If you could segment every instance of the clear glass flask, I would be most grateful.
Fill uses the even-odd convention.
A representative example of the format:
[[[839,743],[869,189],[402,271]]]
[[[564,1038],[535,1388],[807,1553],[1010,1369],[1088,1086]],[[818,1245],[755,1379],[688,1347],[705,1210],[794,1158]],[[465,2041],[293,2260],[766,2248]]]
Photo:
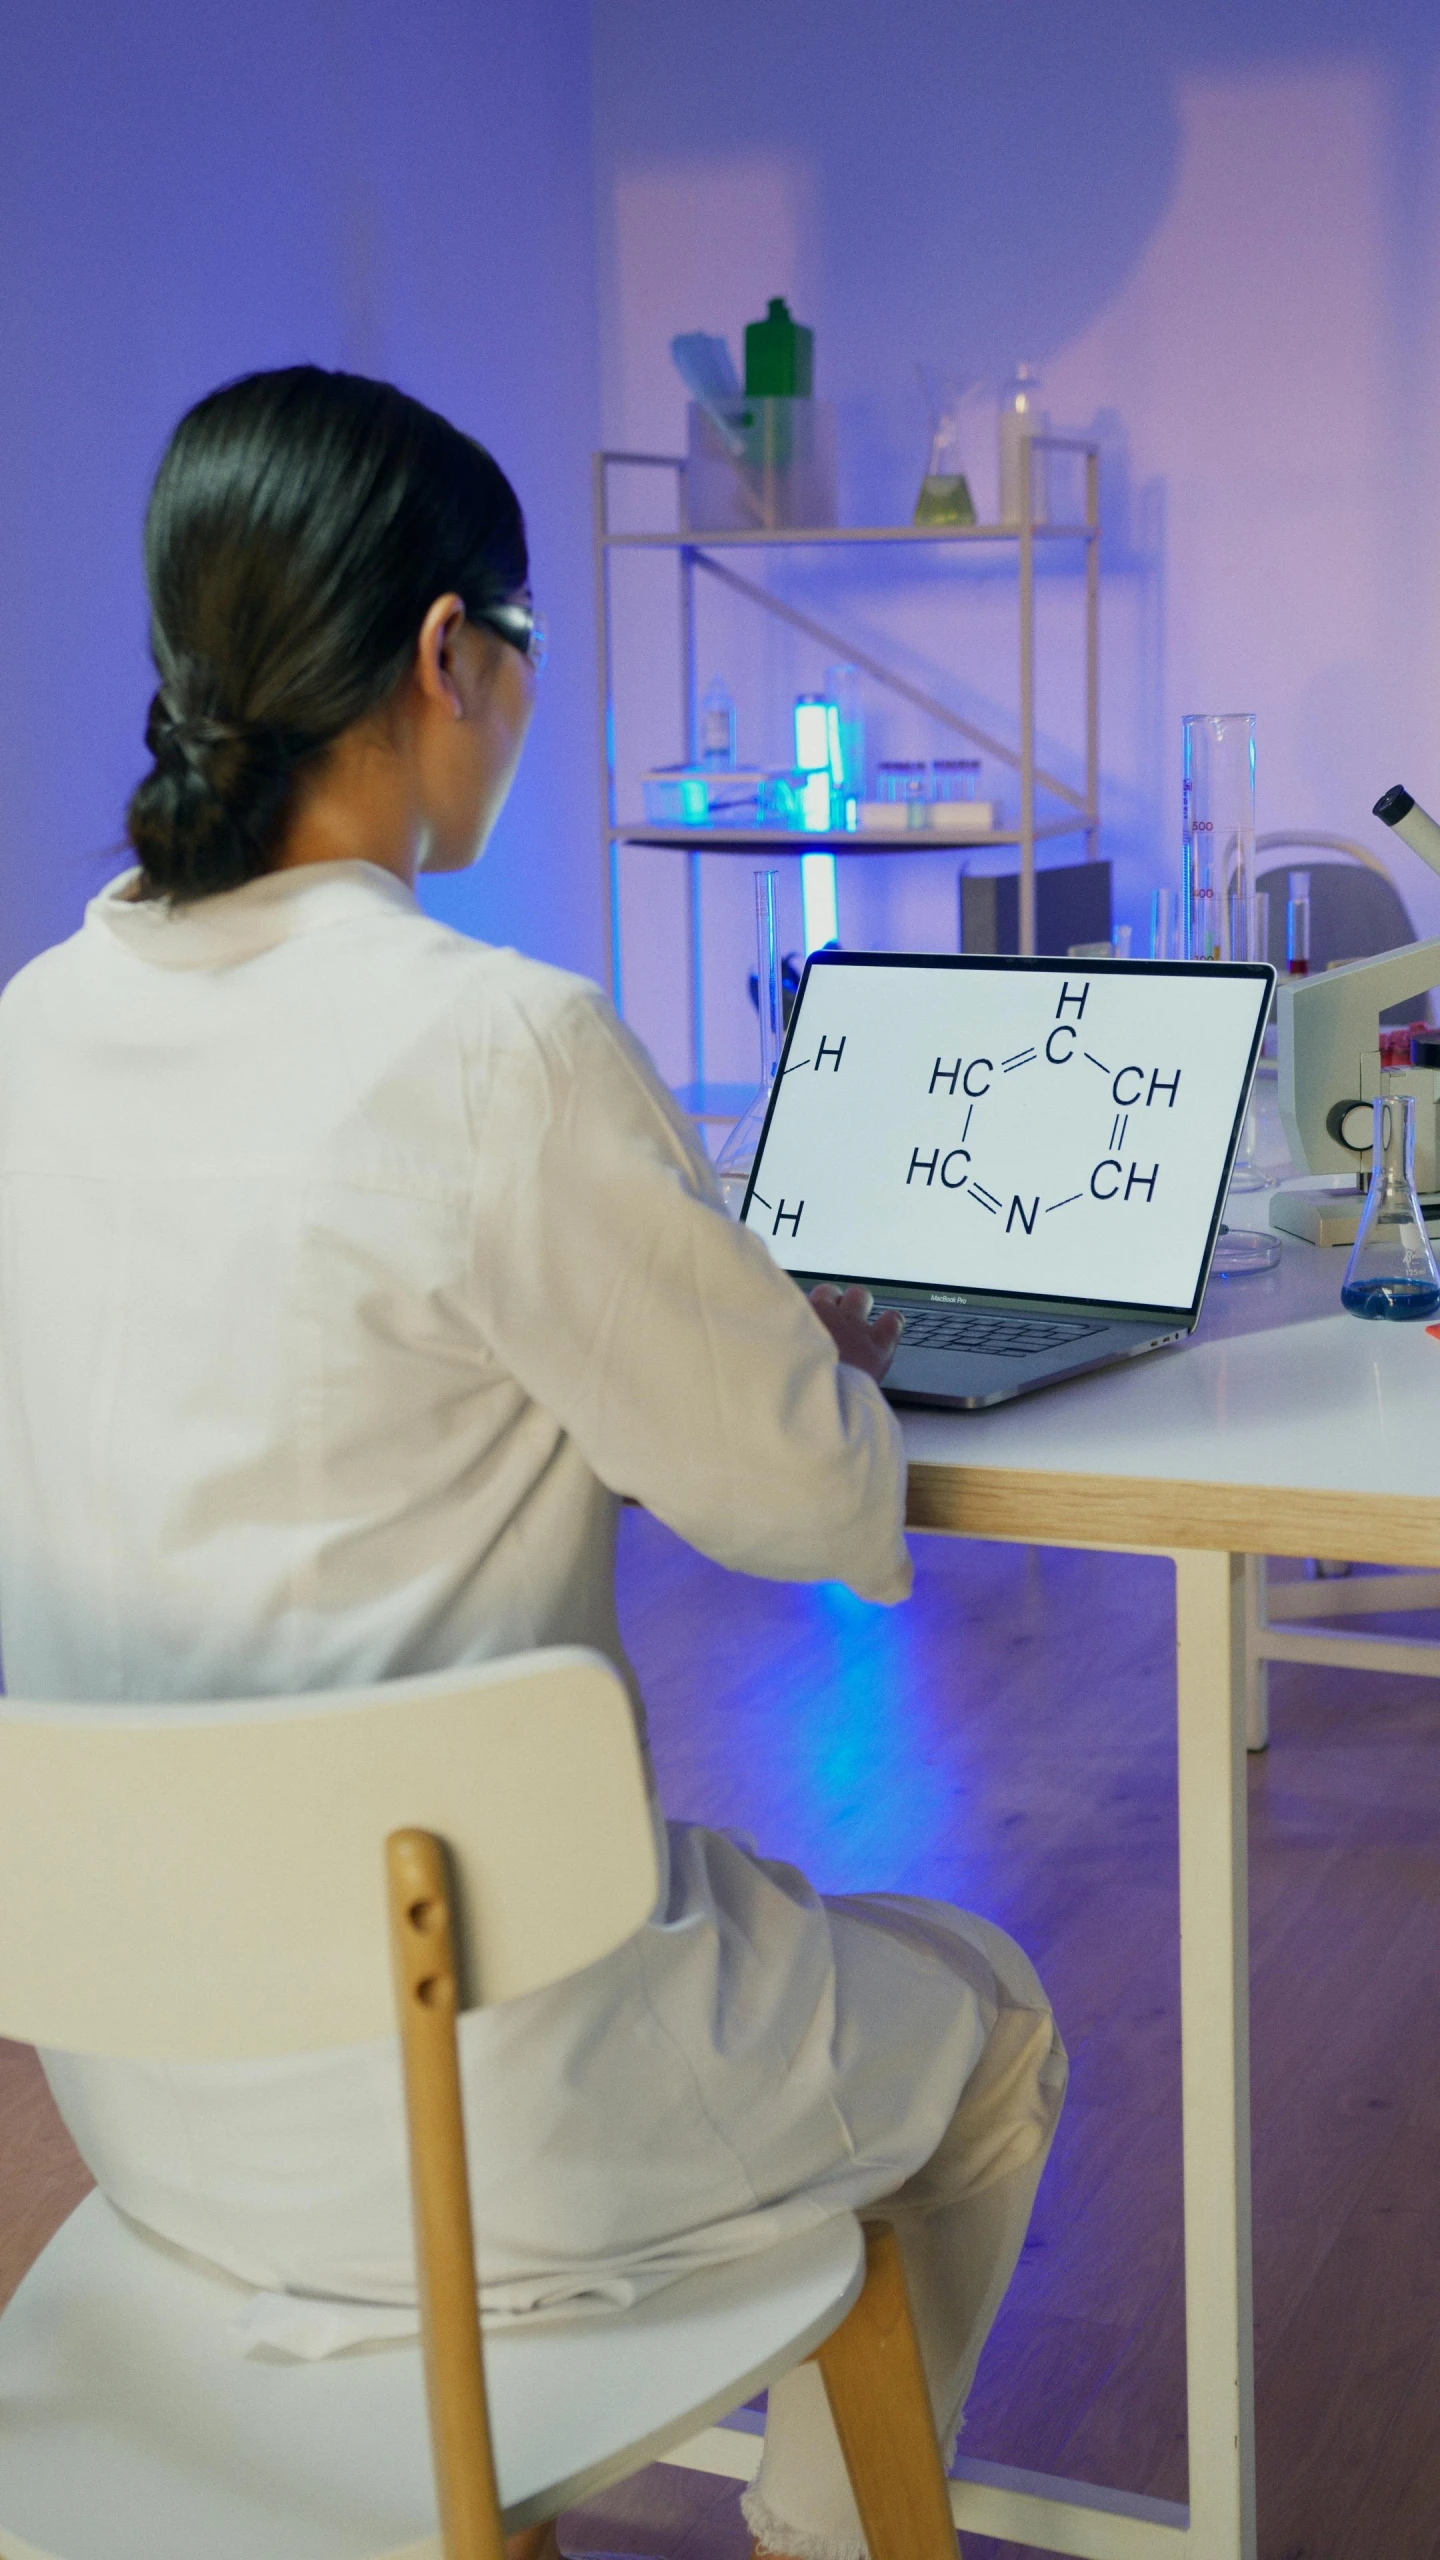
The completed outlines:
[[[756,993],[759,1021],[759,1054],[760,1078],[757,1088],[717,1154],[714,1167],[725,1205],[733,1219],[739,1217],[765,1118],[783,1039],[782,976],[776,917],[776,872],[768,870],[754,873],[757,960]]]
[[[914,522],[921,526],[972,526],[977,520],[967,475],[962,432],[962,409],[971,380],[940,367],[921,364],[916,369],[930,419],[930,441],[925,473],[914,511]]]
[[[1430,1318],[1440,1311],[1440,1277],[1414,1184],[1414,1100],[1406,1094],[1375,1099],[1371,1187],[1341,1289],[1342,1304],[1352,1313],[1370,1320],[1413,1321]]]

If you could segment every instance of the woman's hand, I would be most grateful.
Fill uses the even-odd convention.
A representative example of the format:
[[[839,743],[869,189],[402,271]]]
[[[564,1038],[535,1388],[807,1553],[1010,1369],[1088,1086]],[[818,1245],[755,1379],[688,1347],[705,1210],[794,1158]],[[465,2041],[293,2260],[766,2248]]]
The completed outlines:
[[[809,1303],[836,1344],[841,1360],[879,1383],[887,1373],[903,1328],[903,1319],[894,1309],[872,1317],[873,1299],[871,1291],[856,1283],[842,1291],[831,1283],[822,1283],[810,1293]]]

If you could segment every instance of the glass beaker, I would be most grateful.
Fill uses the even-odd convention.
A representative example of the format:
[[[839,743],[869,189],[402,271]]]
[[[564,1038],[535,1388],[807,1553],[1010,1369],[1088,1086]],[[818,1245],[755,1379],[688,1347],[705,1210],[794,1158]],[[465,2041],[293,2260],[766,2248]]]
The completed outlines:
[[[1440,1276],[1414,1185],[1414,1099],[1406,1094],[1375,1099],[1372,1168],[1368,1197],[1340,1293],[1347,1311],[1370,1320],[1413,1321],[1428,1318],[1440,1310]]]
[[[716,1155],[715,1170],[725,1205],[733,1219],[739,1217],[768,1105],[782,1043],[783,995],[776,915],[776,871],[768,870],[754,873],[756,925],[756,997],[759,1020],[759,1054],[760,1078],[757,1088]]]
[[[1244,902],[1254,899],[1255,779],[1255,720],[1253,712],[1185,715],[1182,721],[1184,894],[1188,958],[1213,961],[1230,956],[1231,898],[1241,901],[1240,918],[1251,912]]]

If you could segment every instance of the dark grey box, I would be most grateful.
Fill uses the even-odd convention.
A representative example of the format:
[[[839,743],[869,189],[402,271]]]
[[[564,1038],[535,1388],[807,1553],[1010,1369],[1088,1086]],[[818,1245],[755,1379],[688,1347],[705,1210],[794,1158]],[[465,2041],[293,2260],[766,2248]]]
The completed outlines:
[[[1099,860],[1036,870],[1036,950],[1038,954],[1063,956],[1074,944],[1108,941],[1112,938],[1112,880],[1109,860]],[[1019,874],[972,877],[962,871],[959,882],[959,949],[966,954],[1019,954]]]

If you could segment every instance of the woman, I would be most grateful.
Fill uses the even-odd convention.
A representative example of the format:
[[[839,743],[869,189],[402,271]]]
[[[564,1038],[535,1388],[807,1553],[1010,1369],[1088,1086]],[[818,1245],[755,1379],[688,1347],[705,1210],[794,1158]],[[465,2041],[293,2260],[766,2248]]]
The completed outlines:
[[[146,562],[158,683],[128,827],[137,865],[92,903],[80,933],[20,974],[0,1002],[0,1597],[9,1684],[34,1698],[182,1699],[321,1690],[577,1640],[623,1664],[612,1595],[616,1503],[627,1493],[726,1566],[901,1601],[909,1590],[899,1436],[878,1388],[894,1339],[857,1290],[805,1299],[721,1208],[705,1159],[637,1046],[593,986],[432,924],[414,900],[415,874],[475,860],[503,802],[529,725],[539,656],[520,506],[489,455],[392,387],[303,367],[232,384],[181,421],[147,515]],[[463,2057],[484,2307],[494,2318],[638,2295],[688,2269],[884,2196],[901,2237],[940,2425],[950,2431],[1020,2245],[1063,2090],[1064,2058],[1033,1971],[1000,1931],[940,1906],[884,1898],[820,1901],[801,1877],[701,1828],[671,1824],[663,1900],[636,1939],[572,1985],[464,2022]],[[141,2224],[249,2283],[248,2342],[310,2355],[416,2325],[397,2060],[390,2045],[273,2065],[185,2070],[48,2057],[55,2098],[99,2185]],[[808,2367],[777,2388],[749,2520],[766,2552],[851,2560],[864,2546],[817,2379]]]

